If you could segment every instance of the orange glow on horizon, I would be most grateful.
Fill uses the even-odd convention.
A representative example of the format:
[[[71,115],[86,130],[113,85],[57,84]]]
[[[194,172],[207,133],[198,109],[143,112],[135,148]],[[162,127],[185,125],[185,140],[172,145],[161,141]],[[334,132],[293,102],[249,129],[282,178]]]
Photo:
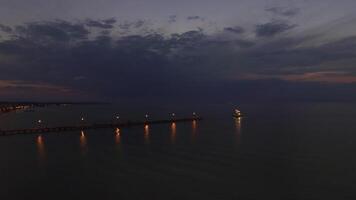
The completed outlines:
[[[351,73],[344,71],[313,71],[315,72],[310,72],[298,74],[289,74],[275,75],[257,74],[253,73],[243,75],[238,77],[238,79],[243,80],[256,80],[271,79],[271,78],[275,79],[279,79],[287,81],[309,82],[333,83],[346,84],[356,83],[356,76]]]

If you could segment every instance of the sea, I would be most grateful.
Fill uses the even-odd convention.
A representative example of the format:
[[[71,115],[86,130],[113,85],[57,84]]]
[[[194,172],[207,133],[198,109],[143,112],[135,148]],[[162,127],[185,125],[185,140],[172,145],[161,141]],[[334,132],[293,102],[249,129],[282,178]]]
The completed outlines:
[[[34,128],[48,126],[74,125],[131,120],[144,120],[146,113],[150,119],[166,119],[172,117],[173,112],[177,118],[190,116],[194,112],[204,120],[121,128],[117,129],[102,129],[66,132],[5,136],[0,137],[0,200],[25,199],[74,199],[78,199],[169,200],[197,199],[208,200],[294,199],[327,200],[356,199],[356,103],[303,103],[249,103],[237,105],[225,104],[214,104],[194,107],[174,106],[139,106],[132,108],[123,107],[117,104],[62,106],[49,106],[26,112],[22,111],[0,115],[0,129]],[[235,108],[240,109],[244,117],[235,120],[231,115]]]

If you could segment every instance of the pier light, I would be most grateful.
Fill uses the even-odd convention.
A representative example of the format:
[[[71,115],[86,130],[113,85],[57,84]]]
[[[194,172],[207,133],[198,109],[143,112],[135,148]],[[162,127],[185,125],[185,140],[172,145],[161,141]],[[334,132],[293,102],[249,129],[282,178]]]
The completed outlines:
[[[196,116],[196,112],[193,112],[192,115],[195,116]]]
[[[84,117],[81,117],[81,121],[84,121],[85,120]]]
[[[148,135],[149,133],[149,126],[150,125],[146,124],[144,126],[144,131],[145,135]]]
[[[146,120],[149,116],[147,113],[145,116]]]
[[[42,122],[41,118],[39,121],[38,119],[38,123],[41,124]]]
[[[118,115],[114,118],[119,119],[120,119],[119,115]]]
[[[173,116],[171,117],[175,117],[175,113],[170,114]]]

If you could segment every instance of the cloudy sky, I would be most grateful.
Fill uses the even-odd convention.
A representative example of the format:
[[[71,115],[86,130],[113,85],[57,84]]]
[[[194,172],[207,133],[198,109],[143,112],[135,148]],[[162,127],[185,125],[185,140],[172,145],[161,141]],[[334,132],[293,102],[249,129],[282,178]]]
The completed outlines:
[[[335,101],[356,100],[356,11],[356,1],[352,0],[182,0],[75,0],[0,0],[0,99],[5,100],[92,100],[115,101],[162,101],[166,102],[183,101],[188,102],[202,99],[220,103],[238,100],[243,101]]]

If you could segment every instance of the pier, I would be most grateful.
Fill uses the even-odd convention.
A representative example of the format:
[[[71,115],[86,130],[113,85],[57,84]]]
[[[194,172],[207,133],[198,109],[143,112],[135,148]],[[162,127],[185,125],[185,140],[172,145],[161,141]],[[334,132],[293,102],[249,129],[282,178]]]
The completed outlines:
[[[65,126],[53,127],[46,127],[32,128],[24,129],[4,130],[0,130],[0,136],[6,136],[26,134],[51,133],[61,132],[74,131],[80,131],[92,129],[118,128],[149,125],[154,124],[160,124],[175,123],[184,122],[199,121],[203,119],[200,117],[190,117],[188,118],[171,119],[155,120],[135,121],[131,121],[112,123],[96,123],[84,125]]]

